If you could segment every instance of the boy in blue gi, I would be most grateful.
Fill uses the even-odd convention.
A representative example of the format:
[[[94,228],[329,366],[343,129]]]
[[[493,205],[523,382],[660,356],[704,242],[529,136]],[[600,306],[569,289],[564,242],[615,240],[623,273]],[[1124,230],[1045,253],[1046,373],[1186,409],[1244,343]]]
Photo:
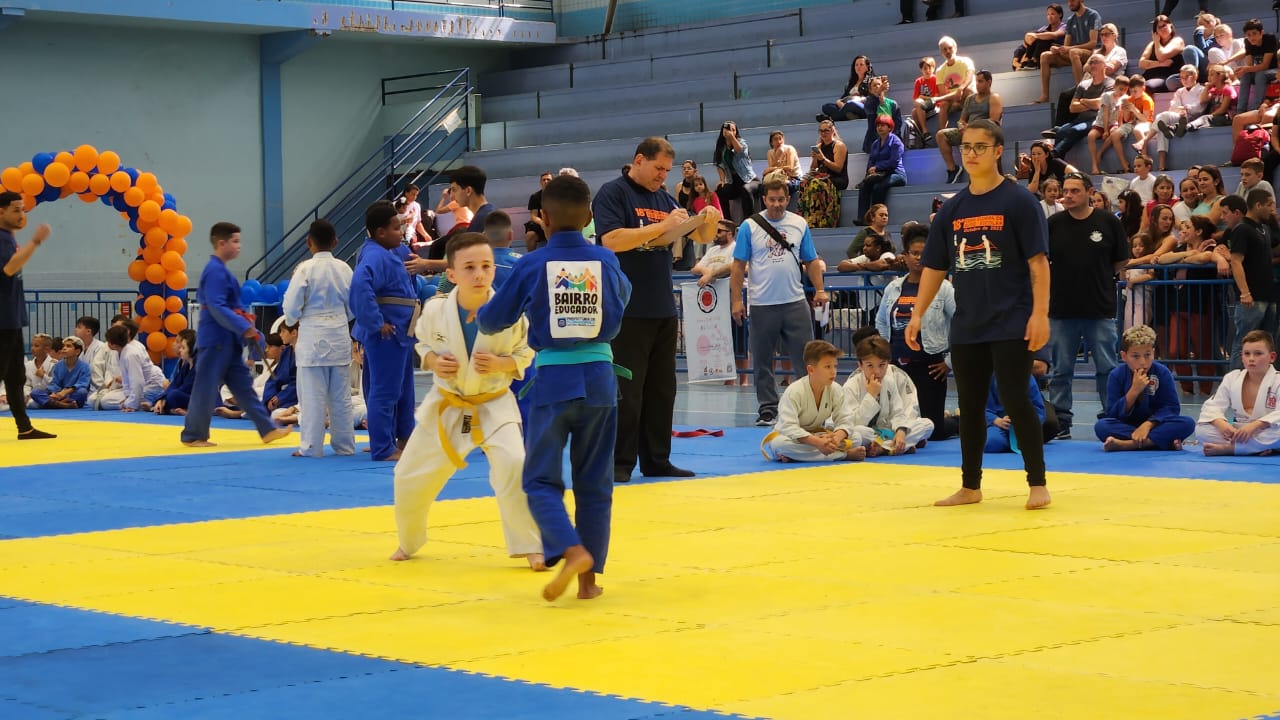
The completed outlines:
[[[1173,376],[1166,366],[1154,360],[1156,334],[1149,326],[1135,325],[1126,330],[1121,337],[1121,355],[1125,364],[1112,370],[1108,378],[1107,396],[1110,400],[1105,416],[1095,424],[1095,433],[1106,451],[1137,450],[1180,450],[1184,439],[1195,431],[1195,419],[1180,415],[1180,404]]]
[[[994,377],[990,387],[985,413],[987,424],[987,438],[983,453],[1004,453],[1015,452],[1013,445],[1013,436],[1010,432],[1012,420],[1005,411],[1005,404],[1000,397]],[[1038,419],[1043,427],[1046,417],[1046,405],[1034,374],[1029,380],[1027,392]],[[1051,440],[1053,436],[1045,435],[1045,443]]]
[[[397,461],[414,428],[415,396],[413,384],[413,328],[418,308],[416,289],[399,250],[402,244],[399,216],[391,202],[380,201],[368,206],[365,215],[368,238],[361,249],[351,282],[349,298],[350,311],[356,320],[351,334],[364,348],[368,385],[366,396],[371,456],[374,461]]]
[[[289,325],[283,315],[274,326],[283,344],[279,357],[264,387],[262,397],[264,404],[274,419],[278,419],[282,413],[299,404],[295,347],[298,336],[298,324]]]
[[[538,525],[548,567],[565,560],[555,578],[541,592],[545,600],[557,599],[576,575],[579,599],[591,599],[603,593],[594,576],[604,570],[609,541],[613,482],[613,449],[617,423],[617,386],[609,341],[616,336],[632,289],[613,252],[588,243],[580,231],[591,218],[589,187],[577,177],[559,176],[543,188],[543,213],[550,236],[546,246],[523,257],[495,296],[477,312],[480,332],[495,332],[513,325],[527,312],[529,324],[528,345],[537,351],[538,376],[530,389],[532,404],[527,427],[523,485],[533,517]],[[571,523],[563,502],[562,456],[569,439],[577,524]]]
[[[257,331],[246,317],[238,312],[241,305],[239,283],[226,264],[239,256],[241,248],[240,227],[228,222],[219,222],[212,226],[209,234],[214,253],[202,272],[196,297],[201,307],[197,330],[196,378],[181,437],[182,444],[189,447],[211,447],[216,444],[209,441],[211,415],[220,403],[219,390],[224,383],[234,395],[240,408],[248,414],[266,444],[289,435],[291,428],[276,426],[253,388],[253,379],[243,361],[244,340],[256,341]]]
[[[90,369],[88,363],[81,360],[83,349],[83,341],[78,337],[66,337],[62,342],[63,360],[56,364],[50,382],[46,388],[31,391],[31,399],[37,407],[49,409],[74,409],[83,407],[87,399],[90,382]]]

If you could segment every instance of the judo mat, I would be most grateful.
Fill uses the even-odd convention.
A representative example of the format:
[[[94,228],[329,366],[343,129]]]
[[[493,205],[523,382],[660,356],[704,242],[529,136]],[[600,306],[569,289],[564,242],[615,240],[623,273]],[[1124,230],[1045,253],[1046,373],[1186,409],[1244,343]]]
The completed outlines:
[[[1052,443],[1045,449],[1054,504],[1044,511],[1024,511],[1025,488],[1017,456],[988,457],[984,503],[954,509],[931,506],[958,486],[958,441],[934,443],[912,456],[818,466],[767,464],[757,452],[764,429],[727,427],[725,436],[674,440],[674,461],[701,474],[682,481],[641,479],[616,487],[612,544],[602,598],[545,603],[538,594],[547,578],[506,557],[483,456],[475,452],[432,510],[429,543],[414,560],[395,564],[390,465],[356,457],[291,458],[296,439],[264,447],[246,422],[214,421],[216,448],[195,452],[177,445],[178,418],[37,414],[37,426],[60,434],[49,442],[0,442],[0,718],[211,718],[234,717],[692,718],[734,716],[790,718],[1243,718],[1280,717],[1280,521],[1280,464],[1273,458],[1206,459],[1195,452],[1104,454],[1094,442]]]

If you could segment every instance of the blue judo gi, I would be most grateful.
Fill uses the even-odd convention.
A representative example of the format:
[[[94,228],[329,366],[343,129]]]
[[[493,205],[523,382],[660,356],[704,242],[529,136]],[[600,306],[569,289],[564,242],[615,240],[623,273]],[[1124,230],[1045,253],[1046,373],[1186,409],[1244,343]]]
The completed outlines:
[[[985,412],[987,424],[987,439],[984,449],[984,453],[1006,453],[1013,452],[1011,440],[1010,430],[1000,428],[992,423],[995,419],[1006,416],[1003,402],[999,395],[994,377],[990,386]],[[1029,379],[1028,393],[1037,417],[1043,428],[1046,418],[1046,411],[1044,399],[1034,376]]]
[[[529,317],[529,346],[536,350],[537,377],[529,390],[529,421],[524,425],[526,451],[523,484],[530,510],[539,528],[548,566],[559,562],[567,548],[582,544],[594,559],[593,572],[604,572],[609,542],[613,485],[613,453],[617,422],[617,387],[609,342],[617,335],[632,288],[612,251],[588,243],[580,232],[554,232],[545,246],[523,257],[492,299],[478,311],[477,320],[481,332],[494,332],[513,325],[523,313]],[[577,525],[570,521],[564,505],[563,450],[569,446]],[[555,272],[554,288],[549,289],[549,272]],[[548,292],[554,290],[555,306]]]
[[[212,255],[201,274],[196,297],[201,307],[197,330],[196,376],[181,437],[183,442],[208,441],[210,433],[210,421],[213,411],[220,403],[219,389],[224,384],[232,391],[238,406],[250,417],[261,437],[277,428],[254,389],[252,376],[243,361],[244,333],[252,327],[249,320],[234,311],[241,307],[239,282],[220,258]]]
[[[289,408],[299,404],[299,399],[297,387],[297,373],[296,354],[292,345],[285,345],[282,349],[278,361],[264,387],[263,396],[264,405],[274,397],[278,399],[278,408]]]
[[[57,362],[53,370],[50,381],[45,389],[33,390],[30,396],[32,401],[39,407],[43,408],[47,406],[50,395],[69,387],[75,388],[67,398],[75,403],[77,407],[84,407],[87,400],[90,381],[90,372],[89,363],[82,360],[78,360],[72,368],[68,368],[65,362],[61,361]]]
[[[1195,430],[1195,419],[1180,415],[1181,408],[1173,376],[1166,366],[1154,361],[1147,374],[1157,382],[1139,396],[1130,410],[1125,412],[1126,396],[1132,382],[1132,371],[1123,364],[1113,369],[1107,378],[1107,396],[1110,400],[1105,416],[1095,424],[1095,435],[1104,442],[1108,436],[1128,441],[1138,426],[1149,420],[1155,423],[1149,434],[1149,438],[1158,450],[1173,450],[1175,442],[1189,437]]]
[[[175,410],[181,409],[185,410],[189,407],[195,384],[195,357],[190,365],[179,360],[169,383],[162,396],[164,403],[164,414],[171,414]]]
[[[415,397],[413,382],[413,346],[416,342],[409,332],[417,300],[417,291],[404,263],[402,252],[386,249],[369,237],[361,248],[351,283],[349,306],[355,321],[352,334],[363,346],[365,357],[367,420],[372,460],[386,460],[408,441],[414,427]],[[393,329],[385,338],[382,334],[383,324],[390,324]]]

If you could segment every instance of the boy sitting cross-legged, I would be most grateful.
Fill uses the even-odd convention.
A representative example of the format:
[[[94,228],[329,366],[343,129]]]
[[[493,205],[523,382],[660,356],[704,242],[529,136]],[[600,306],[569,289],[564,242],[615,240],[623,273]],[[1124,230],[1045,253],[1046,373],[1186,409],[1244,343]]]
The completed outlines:
[[[1184,439],[1194,432],[1195,424],[1191,418],[1180,415],[1181,407],[1172,373],[1162,364],[1154,360],[1156,333],[1147,325],[1135,325],[1124,331],[1121,340],[1121,356],[1125,364],[1112,370],[1108,378],[1106,415],[1095,423],[1095,433],[1106,451],[1135,450],[1180,450]]]
[[[920,417],[918,400],[914,384],[906,372],[891,363],[891,350],[888,342],[877,334],[857,342],[856,349],[860,368],[852,374],[844,385],[856,424],[870,427],[873,435],[865,439],[868,455],[872,457],[884,454],[896,455],[913,452],[933,431],[933,421]]]
[[[866,446],[875,435],[868,427],[855,427],[853,420],[852,407],[843,388],[835,382],[838,357],[843,353],[832,344],[820,339],[807,342],[803,352],[808,382],[793,382],[788,386],[779,403],[779,417],[774,429],[762,442],[762,452],[769,458],[771,453],[781,462],[800,462],[854,460],[863,460],[867,454]]]

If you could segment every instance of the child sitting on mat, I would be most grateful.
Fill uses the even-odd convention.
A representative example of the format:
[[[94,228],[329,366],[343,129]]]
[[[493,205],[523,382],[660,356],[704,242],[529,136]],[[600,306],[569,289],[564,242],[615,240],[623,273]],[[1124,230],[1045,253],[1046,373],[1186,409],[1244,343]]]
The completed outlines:
[[[1135,325],[1124,331],[1121,340],[1121,356],[1125,364],[1112,370],[1108,378],[1106,415],[1095,423],[1095,433],[1106,451],[1139,450],[1181,450],[1182,441],[1195,431],[1195,423],[1191,418],[1180,415],[1180,402],[1172,373],[1162,364],[1155,361],[1156,332],[1146,325]]]
[[[855,427],[851,405],[843,388],[835,382],[837,374],[837,359],[843,353],[832,344],[820,339],[807,342],[802,353],[807,373],[807,382],[793,382],[787,387],[780,400],[778,420],[773,430],[762,442],[761,450],[768,459],[774,457],[781,462],[806,462],[849,460],[861,461],[867,456],[867,447],[874,435],[869,427]]]

